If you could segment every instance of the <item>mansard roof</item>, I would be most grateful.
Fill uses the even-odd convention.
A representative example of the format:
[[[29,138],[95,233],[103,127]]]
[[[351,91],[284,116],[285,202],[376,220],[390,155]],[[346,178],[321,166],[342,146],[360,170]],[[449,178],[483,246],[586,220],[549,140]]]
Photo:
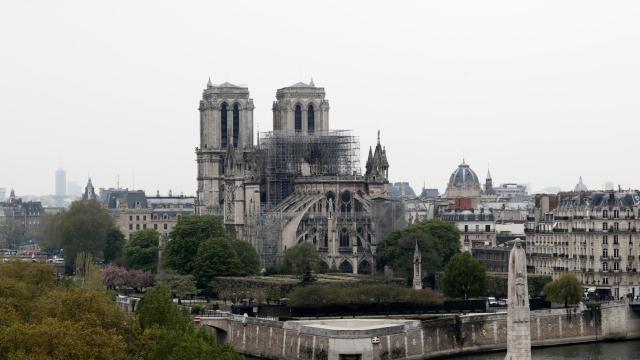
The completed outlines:
[[[608,207],[613,207],[615,206],[623,208],[628,207],[632,207],[640,204],[640,196],[636,191],[614,192],[605,192],[597,191],[591,192],[577,191],[579,192],[563,193],[560,194],[559,205],[561,207],[581,207],[583,206],[595,208]]]

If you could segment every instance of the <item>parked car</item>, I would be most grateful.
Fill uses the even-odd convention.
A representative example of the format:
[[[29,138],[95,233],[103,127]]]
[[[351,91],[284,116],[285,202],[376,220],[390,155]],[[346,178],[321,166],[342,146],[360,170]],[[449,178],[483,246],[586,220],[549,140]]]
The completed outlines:
[[[490,307],[494,307],[498,306],[498,302],[497,302],[495,297],[488,297],[487,300],[489,304]]]

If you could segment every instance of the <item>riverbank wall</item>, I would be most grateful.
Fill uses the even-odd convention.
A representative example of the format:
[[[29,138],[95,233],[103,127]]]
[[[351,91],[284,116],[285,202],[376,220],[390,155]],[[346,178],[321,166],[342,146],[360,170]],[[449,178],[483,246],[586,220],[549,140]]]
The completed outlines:
[[[280,321],[243,317],[235,315],[213,318],[201,318],[201,324],[217,334],[218,340],[229,342],[239,351],[245,354],[267,359],[354,360],[427,359],[463,354],[502,350],[506,348],[507,330],[506,313],[447,316],[430,320],[374,319],[328,319],[293,321]],[[633,339],[640,338],[640,318],[625,302],[603,304],[599,310],[578,309],[555,309],[531,312],[531,342],[534,347],[599,341]]]

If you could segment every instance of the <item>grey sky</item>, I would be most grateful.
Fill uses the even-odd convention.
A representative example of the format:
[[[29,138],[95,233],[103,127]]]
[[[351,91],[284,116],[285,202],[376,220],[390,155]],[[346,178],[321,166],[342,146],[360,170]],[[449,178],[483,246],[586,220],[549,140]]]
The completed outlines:
[[[427,186],[443,189],[450,174],[464,157],[482,179],[490,163],[494,182],[530,182],[536,190],[553,184],[569,189],[581,174],[588,186],[599,187],[608,179],[627,187],[640,187],[640,169],[634,163],[640,116],[640,2],[552,1],[519,2],[463,1],[285,1],[41,1],[25,0],[0,3],[0,187],[15,187],[19,194],[46,194],[54,192],[54,170],[61,165],[68,171],[67,178],[84,181],[89,173],[97,187],[115,186],[118,173],[124,186],[131,186],[134,171],[137,189],[196,193],[194,148],[198,143],[198,102],[209,75],[215,83],[226,81],[247,84],[255,103],[255,122],[262,132],[272,128],[271,104],[277,88],[313,78],[316,85],[325,87],[331,106],[331,128],[354,129],[360,137],[363,158],[379,127],[389,157],[391,181],[407,180],[418,189],[425,178]]]

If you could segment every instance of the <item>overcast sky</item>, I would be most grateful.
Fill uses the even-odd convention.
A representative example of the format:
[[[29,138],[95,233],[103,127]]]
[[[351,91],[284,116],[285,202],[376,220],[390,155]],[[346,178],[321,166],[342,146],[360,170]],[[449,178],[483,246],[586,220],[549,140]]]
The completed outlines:
[[[272,130],[272,105],[276,89],[313,78],[316,85],[325,87],[330,104],[330,127],[355,130],[361,141],[362,167],[369,145],[375,145],[376,131],[380,129],[389,160],[391,181],[409,181],[418,190],[424,184],[442,189],[463,156],[483,180],[489,164],[495,183],[519,182],[532,184],[535,190],[554,185],[571,189],[581,174],[587,186],[599,188],[608,179],[625,187],[640,187],[640,168],[636,163],[640,123],[640,1],[531,1],[527,3],[511,1],[252,1],[51,1],[15,0],[0,3],[0,187],[14,187],[18,194],[53,194],[55,168],[65,167],[68,179],[84,182],[90,174],[96,187],[115,186],[118,173],[122,185],[144,190],[196,194],[195,148],[198,144],[198,104],[209,75],[215,82],[247,83],[256,106],[253,118],[261,131]]]

